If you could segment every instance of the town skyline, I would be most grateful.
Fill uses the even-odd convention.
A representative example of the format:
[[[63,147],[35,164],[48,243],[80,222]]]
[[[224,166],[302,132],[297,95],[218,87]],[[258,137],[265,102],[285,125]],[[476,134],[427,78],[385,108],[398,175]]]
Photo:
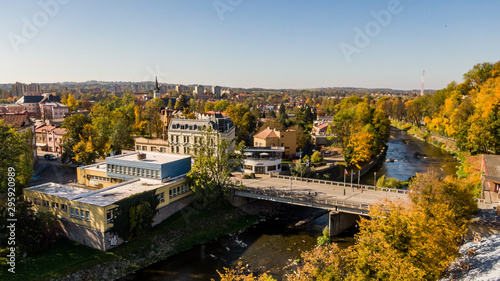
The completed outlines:
[[[2,19],[0,26],[0,58],[10,69],[2,69],[1,83],[53,83],[63,81],[153,81],[156,75],[162,83],[217,85],[234,88],[307,89],[335,87],[384,88],[407,90],[420,89],[422,71],[426,70],[425,89],[442,89],[451,81],[462,82],[462,75],[476,62],[494,62],[499,59],[495,46],[499,45],[500,39],[491,35],[500,27],[500,21],[495,15],[500,3],[489,1],[474,3],[466,1],[442,2],[379,1],[372,3],[350,2],[307,3],[278,1],[271,3],[217,0],[199,4],[168,2],[142,4],[131,2],[81,3],[74,1],[49,0],[37,2],[6,2],[4,8],[10,12]]]

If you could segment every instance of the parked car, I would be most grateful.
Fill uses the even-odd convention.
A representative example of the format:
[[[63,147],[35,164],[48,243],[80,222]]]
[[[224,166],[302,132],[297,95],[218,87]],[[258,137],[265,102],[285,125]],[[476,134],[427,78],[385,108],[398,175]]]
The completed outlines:
[[[55,155],[51,154],[45,154],[44,157],[44,159],[49,160],[56,160],[57,158]]]

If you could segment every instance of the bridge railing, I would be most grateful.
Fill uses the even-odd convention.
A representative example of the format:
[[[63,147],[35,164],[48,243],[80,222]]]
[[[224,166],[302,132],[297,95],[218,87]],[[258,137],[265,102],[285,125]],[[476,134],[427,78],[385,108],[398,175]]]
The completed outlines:
[[[280,175],[276,173],[270,173],[270,178],[277,178],[282,179],[299,181],[306,182],[322,184],[331,185],[342,187],[353,187],[360,188],[366,190],[380,191],[404,194],[408,194],[408,190],[399,189],[384,187],[378,187],[370,185],[355,184],[345,183],[335,181],[327,180],[315,179],[299,177],[287,176]]]
[[[356,201],[349,201],[333,199],[323,198],[319,198],[312,194],[308,194],[299,192],[295,192],[282,190],[277,190],[272,187],[265,188],[245,187],[239,189],[239,191],[247,192],[253,194],[286,199],[294,201],[306,202],[316,204],[336,206],[351,207],[349,208],[368,210],[370,205],[368,204]]]

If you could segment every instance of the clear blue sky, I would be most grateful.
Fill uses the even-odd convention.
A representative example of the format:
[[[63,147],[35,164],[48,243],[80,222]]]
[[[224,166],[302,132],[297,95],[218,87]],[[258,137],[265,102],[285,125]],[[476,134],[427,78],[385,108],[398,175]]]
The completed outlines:
[[[426,89],[440,89],[453,80],[461,81],[463,73],[479,62],[495,62],[500,60],[500,0],[466,1],[420,1],[402,0],[386,26],[374,24],[373,12],[388,10],[389,1],[332,0],[318,1],[275,0],[271,1],[248,0],[162,1],[60,0],[57,12],[45,12],[38,1],[0,1],[0,83],[25,82],[51,82],[96,80],[111,81],[142,81],[157,73],[161,83],[204,84],[240,87],[286,88],[349,87],[419,89],[422,71],[426,71]],[[355,45],[356,27],[364,31],[367,27],[371,34],[369,43]],[[341,47],[343,43],[357,48],[348,61]],[[53,3],[58,0],[40,0],[41,3]],[[32,24],[36,27],[35,33],[27,27]]]

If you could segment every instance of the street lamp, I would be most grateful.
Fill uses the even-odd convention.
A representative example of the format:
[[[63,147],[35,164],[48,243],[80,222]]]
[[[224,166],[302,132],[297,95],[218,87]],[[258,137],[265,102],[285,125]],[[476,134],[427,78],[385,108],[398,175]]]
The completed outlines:
[[[374,186],[376,186],[376,172],[374,172]]]

